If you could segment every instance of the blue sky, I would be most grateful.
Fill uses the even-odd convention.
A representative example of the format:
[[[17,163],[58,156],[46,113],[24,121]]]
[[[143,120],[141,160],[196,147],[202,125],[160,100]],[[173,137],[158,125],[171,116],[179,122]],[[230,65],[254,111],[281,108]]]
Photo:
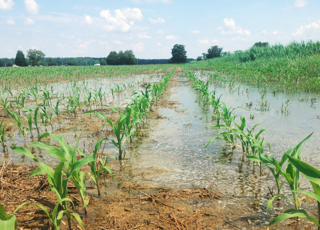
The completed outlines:
[[[25,53],[28,49],[33,48],[39,49],[45,53],[47,57],[77,57],[81,56],[100,57],[105,57],[112,51],[132,49],[138,58],[170,58],[173,45],[177,43],[185,45],[188,57],[195,58],[205,52],[211,46],[216,45],[223,47],[223,51],[245,50],[258,41],[287,44],[292,41],[311,40],[320,40],[320,0],[198,0],[123,0],[119,1],[103,0],[90,1],[86,0],[49,1],[43,0],[0,0],[0,57],[15,57],[16,52],[20,49]]]

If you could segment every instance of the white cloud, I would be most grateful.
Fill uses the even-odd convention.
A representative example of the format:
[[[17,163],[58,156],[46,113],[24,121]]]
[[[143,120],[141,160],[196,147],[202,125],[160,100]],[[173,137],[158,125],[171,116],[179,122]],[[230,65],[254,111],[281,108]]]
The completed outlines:
[[[212,39],[211,41],[214,43],[218,43],[220,41],[217,39]]]
[[[265,30],[264,30],[261,32],[265,35],[270,35],[271,34],[276,35],[279,33],[277,31],[273,31],[269,33]]]
[[[150,23],[156,24],[160,24],[165,23],[165,19],[161,17],[159,17],[155,19],[149,18]]]
[[[166,38],[164,39],[171,40],[177,39],[177,36],[172,35],[168,35],[164,37]]]
[[[32,25],[36,23],[32,20],[33,19],[28,18],[24,21],[25,26],[26,25]]]
[[[138,38],[146,38],[149,39],[153,37],[146,35],[138,34]]]
[[[93,39],[90,40],[85,42],[79,45],[79,48],[82,49],[87,49],[88,48],[88,44],[89,46],[90,44],[95,42],[95,40]]]
[[[301,36],[308,32],[309,31],[320,31],[320,20],[316,21],[311,23],[311,24],[303,26],[299,26],[301,27],[297,29],[296,32],[292,33],[293,36]]]
[[[114,40],[113,42],[118,45],[122,45],[124,43],[118,40]]]
[[[15,21],[11,19],[9,19],[5,22],[8,24],[13,25],[15,24]]]
[[[294,6],[298,8],[303,7],[307,4],[307,0],[295,0],[294,5]]]
[[[235,21],[231,18],[226,18],[222,21],[224,21],[225,28],[221,27],[218,27],[218,30],[221,30],[221,33],[224,34],[237,34],[249,36],[251,35],[250,31],[246,30],[243,30],[240,26],[236,26]]]
[[[161,43],[157,43],[157,46],[162,46],[162,44]]]
[[[191,33],[194,34],[199,34],[201,32],[197,30],[192,30]]]
[[[93,20],[91,16],[87,15],[85,15],[85,19],[87,23],[88,24],[92,24],[93,22]]]
[[[144,45],[145,44],[141,42],[139,43],[133,44],[132,47],[133,51],[136,52],[140,52],[140,53],[145,51]]]
[[[39,6],[40,7],[35,1],[36,0],[24,0],[24,1],[26,8],[27,12],[31,14],[37,14],[39,10]]]
[[[143,16],[140,9],[136,8],[131,8],[133,9],[127,8],[122,11],[122,12],[125,17],[129,20],[140,21],[143,19]],[[120,9],[119,11],[121,12]]]
[[[38,49],[38,47],[34,45],[33,46],[32,45],[30,49]]]
[[[209,43],[208,39],[204,39],[197,41],[202,44],[208,44]]]
[[[109,31],[120,30],[123,32],[128,32],[133,24],[134,24],[134,21],[138,21],[143,19],[143,16],[140,10],[141,9],[135,8],[127,8],[123,10],[118,9],[114,11],[116,15],[112,16],[109,10],[102,10],[99,15],[103,18],[105,18],[108,23],[108,24],[103,27]]]
[[[0,0],[0,9],[9,10],[7,9],[12,9],[14,4],[13,0]]]

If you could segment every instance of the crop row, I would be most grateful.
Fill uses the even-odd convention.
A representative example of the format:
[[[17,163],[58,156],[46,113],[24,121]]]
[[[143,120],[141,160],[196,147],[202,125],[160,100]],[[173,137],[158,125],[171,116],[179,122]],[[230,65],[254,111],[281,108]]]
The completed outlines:
[[[264,129],[258,130],[256,134],[253,133],[259,124],[255,125],[252,129],[246,127],[246,120],[242,115],[240,118],[240,123],[235,122],[236,116],[232,113],[236,109],[241,109],[241,107],[234,108],[228,107],[221,100],[221,95],[217,98],[214,91],[208,92],[209,81],[203,81],[196,77],[194,73],[190,71],[184,70],[187,75],[193,82],[193,87],[198,91],[205,103],[212,106],[214,111],[213,116],[215,116],[217,124],[214,126],[221,130],[220,134],[213,138],[207,143],[206,147],[212,143],[215,139],[221,139],[232,144],[235,148],[240,143],[244,155],[249,159],[260,164],[260,173],[263,164],[271,171],[274,178],[278,192],[272,199],[268,201],[267,208],[268,213],[274,200],[282,198],[287,199],[294,204],[295,208],[287,210],[282,214],[273,219],[268,225],[272,225],[289,218],[297,217],[298,218],[305,218],[313,222],[320,228],[320,171],[312,166],[301,160],[301,145],[311,137],[312,133],[294,147],[287,150],[279,161],[272,157],[263,153],[266,147],[270,149],[270,145],[260,136],[265,131]],[[302,202],[308,198],[312,198],[317,201],[318,207],[318,220],[309,215],[305,210],[301,209]],[[309,180],[314,190],[314,192],[299,189],[300,182],[300,174]],[[281,189],[285,183],[289,186],[292,198],[286,196],[281,193]],[[298,194],[303,194],[307,196],[298,197]]]
[[[45,133],[39,137],[37,142],[30,143],[29,146],[35,146],[40,148],[46,150],[49,155],[61,161],[55,169],[54,169],[42,162],[31,153],[28,148],[16,146],[11,146],[12,150],[17,153],[22,154],[32,159],[39,164],[39,168],[30,174],[30,176],[42,175],[46,175],[50,186],[50,190],[56,193],[57,202],[51,214],[44,206],[33,203],[24,203],[17,207],[11,215],[7,215],[3,206],[0,204],[0,228],[6,230],[13,230],[17,229],[17,222],[15,214],[20,208],[26,205],[34,205],[40,208],[46,213],[52,224],[54,229],[60,230],[63,216],[67,216],[69,229],[72,229],[72,223],[73,217],[84,228],[80,215],[70,210],[75,209],[73,202],[68,196],[68,183],[72,182],[79,192],[82,200],[82,208],[87,213],[86,207],[89,202],[85,195],[86,190],[85,175],[81,168],[87,164],[91,165],[89,174],[98,191],[98,195],[101,196],[100,185],[100,178],[101,172],[105,178],[108,171],[113,177],[113,173],[107,165],[109,158],[104,159],[98,154],[101,143],[110,139],[106,137],[97,141],[92,155],[85,155],[83,151],[78,147],[79,137],[75,146],[69,145],[62,136]],[[111,126],[113,134],[116,138],[110,140],[119,150],[118,160],[123,160],[123,151],[122,147],[125,141],[132,142],[135,135],[143,125],[154,104],[164,92],[174,72],[174,68],[170,73],[165,74],[161,81],[157,83],[147,84],[145,90],[135,90],[130,97],[130,101],[123,109],[104,105],[110,108],[119,114],[119,119],[115,122],[109,119],[104,113],[91,110],[85,113],[94,113],[99,117],[103,119]],[[59,147],[46,145],[39,141],[48,137],[59,142]],[[77,159],[77,154],[81,155],[81,159]],[[101,167],[97,167],[97,162],[100,162]]]

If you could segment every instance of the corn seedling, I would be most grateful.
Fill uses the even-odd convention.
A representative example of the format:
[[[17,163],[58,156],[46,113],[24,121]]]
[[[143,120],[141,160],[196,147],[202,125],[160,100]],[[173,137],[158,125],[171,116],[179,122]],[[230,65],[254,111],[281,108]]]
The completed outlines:
[[[96,143],[95,148],[93,154],[93,159],[94,157],[95,161],[89,163],[91,170],[91,171],[89,174],[91,178],[96,186],[98,191],[98,195],[100,198],[101,194],[99,179],[100,175],[102,171],[103,169],[104,171],[104,177],[106,177],[106,172],[107,170],[112,177],[113,179],[113,174],[111,170],[106,164],[108,163],[109,157],[107,157],[103,163],[102,159],[97,156],[98,151],[102,142],[105,140],[107,140],[107,138],[103,138],[105,139],[101,139]],[[101,163],[101,167],[97,169],[97,164],[98,164]],[[97,161],[99,162],[96,162]]]
[[[51,215],[50,215],[48,210],[43,206],[35,203],[24,203],[18,206],[11,215],[6,214],[4,207],[0,204],[0,229],[3,230],[17,230],[17,220],[15,214],[18,210],[24,206],[28,205],[32,205],[42,209],[48,217],[52,225],[54,230],[60,230],[61,228],[61,224],[64,213],[68,216],[72,216],[75,218],[82,228],[84,228],[83,222],[82,221],[80,217],[77,213],[73,213],[67,210],[62,210],[58,213],[59,207],[61,204],[62,206],[62,202],[70,202],[73,206],[74,207],[72,200],[68,198],[65,198],[58,201],[53,210]],[[71,229],[71,225],[69,225],[69,229]]]
[[[301,147],[302,143],[309,139],[313,133],[306,137],[306,138],[293,148],[288,150],[281,159],[279,163],[273,158],[262,154],[259,158],[263,160],[262,162],[266,164],[270,164],[275,166],[275,169],[272,168],[267,165],[267,166],[272,172],[276,180],[278,188],[278,192],[281,189],[283,181],[280,185],[280,180],[278,174],[279,172],[281,176],[285,178],[291,190],[293,196],[293,200],[286,196],[280,195],[275,195],[272,199],[268,201],[267,208],[267,212],[269,211],[275,198],[284,198],[290,200],[294,204],[296,209],[300,208],[302,202],[306,197],[297,198],[297,192],[296,192],[299,188],[299,178],[300,180],[299,170],[292,162],[292,158],[299,160],[301,160]],[[290,160],[287,164],[285,172],[281,167],[290,155]]]
[[[88,203],[88,201],[84,199],[83,188],[85,186],[84,179],[84,173],[80,172],[80,168],[86,164],[95,160],[92,156],[84,156],[81,150],[78,149],[77,146],[73,148],[67,144],[65,140],[60,136],[56,135],[52,135],[48,133],[45,133],[39,137],[39,141],[43,138],[50,136],[53,139],[59,141],[60,148],[53,146],[48,146],[40,142],[34,142],[29,145],[36,146],[47,151],[48,154],[61,160],[55,170],[49,166],[39,161],[28,149],[21,147],[16,147],[12,146],[11,148],[14,152],[22,154],[30,158],[39,163],[40,168],[32,172],[29,176],[33,176],[43,174],[47,175],[48,181],[52,187],[50,189],[56,193],[57,200],[62,203],[63,210],[67,213],[70,228],[71,224],[71,220],[72,216],[68,210],[67,201],[62,199],[67,198],[68,190],[67,184],[69,180],[72,180],[76,187],[80,190],[80,194],[83,200],[84,208]],[[85,157],[79,160],[76,159],[76,152],[78,152]]]
[[[0,126],[0,141],[2,145],[4,151],[5,149],[5,143],[6,135],[5,133],[7,124],[8,125],[15,125],[12,123],[3,124],[4,121],[1,121]]]
[[[93,111],[89,111],[84,114],[89,113],[94,113],[99,117],[105,120],[107,122],[103,125],[109,124],[111,127],[113,132],[116,136],[116,140],[112,139],[111,140],[114,145],[118,148],[119,152],[119,160],[122,160],[123,158],[123,152],[122,147],[124,144],[123,138],[124,140],[125,134],[125,127],[124,127],[126,120],[126,116],[123,114],[120,115],[120,117],[117,122],[113,122],[109,119],[106,116],[106,115],[100,112]],[[112,109],[113,109],[113,107],[109,107]]]

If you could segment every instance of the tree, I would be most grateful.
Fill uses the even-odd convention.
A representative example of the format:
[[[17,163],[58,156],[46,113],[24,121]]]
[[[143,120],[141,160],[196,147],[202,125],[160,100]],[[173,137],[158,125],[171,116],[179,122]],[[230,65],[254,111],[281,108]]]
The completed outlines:
[[[106,65],[106,60],[105,59],[101,59],[100,61],[100,65]]]
[[[257,42],[252,46],[257,47],[268,47],[269,45],[269,43],[267,42]]]
[[[42,51],[34,49],[29,49],[27,52],[27,56],[32,66],[40,65],[39,64],[39,62],[44,59],[45,55]]]
[[[199,61],[203,60],[202,56],[198,56],[197,59],[197,61]]]
[[[8,67],[12,67],[13,66],[13,62],[11,61],[10,60],[7,64]]]
[[[99,60],[95,60],[94,63],[95,64],[100,64]]]
[[[223,47],[222,49],[222,47],[218,47],[217,45],[215,46],[213,46],[208,49],[208,53],[206,54],[206,58],[208,59],[217,58],[215,57],[220,57],[222,52]]]
[[[171,59],[167,62],[174,63],[186,63],[187,61],[187,55],[186,57],[187,52],[185,50],[185,46],[180,44],[175,44],[172,49],[171,54],[172,52],[172,56]]]
[[[134,54],[132,50],[127,50],[124,52],[125,60],[125,64],[130,65],[134,65],[136,63],[136,59]]]
[[[0,58],[0,67],[2,67],[2,62]]]
[[[119,61],[118,60],[118,55],[116,51],[111,51],[108,56],[107,55],[106,61],[108,65],[118,65]]]
[[[48,66],[56,66],[57,64],[54,58],[50,58],[48,62]]]
[[[70,60],[66,63],[71,66],[76,66],[77,64],[78,63],[74,60]]]
[[[24,55],[22,51],[20,50],[18,50],[16,56],[15,60],[15,64],[18,66],[27,66],[27,63]]]

